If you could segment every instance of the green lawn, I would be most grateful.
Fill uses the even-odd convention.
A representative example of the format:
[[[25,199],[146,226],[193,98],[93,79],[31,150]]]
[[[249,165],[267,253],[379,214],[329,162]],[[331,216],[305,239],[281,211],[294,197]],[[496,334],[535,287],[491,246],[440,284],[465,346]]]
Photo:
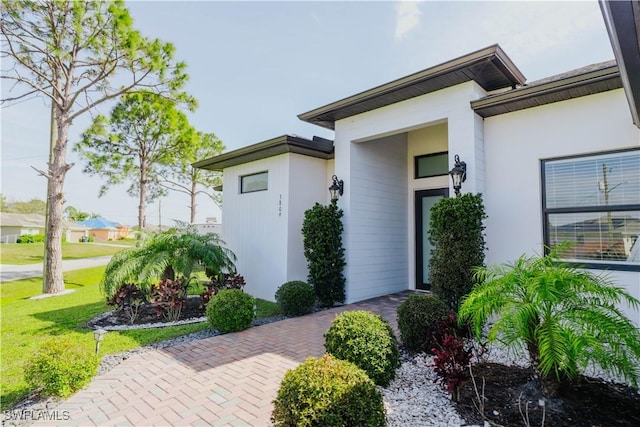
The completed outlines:
[[[98,286],[105,267],[97,267],[88,269],[64,273],[66,289],[75,289],[73,293],[67,295],[36,300],[26,299],[41,292],[42,278],[37,278],[8,282],[0,284],[1,338],[1,373],[0,377],[1,391],[1,410],[9,409],[30,392],[23,376],[23,364],[41,343],[51,336],[62,335],[70,336],[92,349],[95,345],[92,332],[86,326],[86,322],[98,314],[111,309],[105,303]],[[206,329],[209,326],[205,323],[143,330],[119,331],[109,331],[100,347],[101,355],[119,352]],[[258,300],[258,317],[266,317],[279,313],[274,303]]]
[[[36,263],[42,263],[44,255],[44,243],[29,243],[25,244],[0,244],[0,263],[5,264],[22,265]],[[77,243],[63,242],[62,247],[64,260],[68,260],[107,255],[112,255],[126,248],[121,247],[125,245],[133,247],[136,243],[126,242],[119,242],[111,244],[81,243]]]

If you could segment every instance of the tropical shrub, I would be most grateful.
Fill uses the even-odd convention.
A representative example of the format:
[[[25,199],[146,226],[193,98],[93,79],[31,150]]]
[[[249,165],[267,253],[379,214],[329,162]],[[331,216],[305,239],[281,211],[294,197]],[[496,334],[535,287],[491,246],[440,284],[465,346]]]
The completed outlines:
[[[142,243],[140,247],[126,249],[115,254],[110,261],[105,270],[101,285],[103,291],[108,298],[119,288],[122,283],[134,283],[146,292],[150,291],[150,285],[164,279],[172,279],[182,276],[190,280],[193,270],[202,267],[216,273],[235,271],[234,261],[235,257],[231,251],[223,247],[223,243],[216,234],[199,235],[193,228],[185,228],[150,234]]]
[[[88,383],[96,375],[99,362],[98,357],[89,349],[83,346],[70,337],[59,336],[55,338],[47,340],[28,361],[25,367],[25,379],[30,386],[35,389],[41,389],[43,394],[49,396],[68,397]]]
[[[477,337],[481,337],[483,327],[491,319],[496,319],[489,329],[488,342],[499,340],[514,350],[523,349],[528,352],[532,366],[539,376],[543,392],[550,397],[556,395],[561,381],[574,379],[589,363],[596,363],[606,372],[623,378],[637,388],[640,375],[640,330],[617,307],[621,301],[634,308],[638,308],[640,301],[628,294],[623,288],[617,287],[604,277],[599,277],[561,262],[556,253],[552,252],[549,256],[539,257],[522,256],[512,264],[477,269],[476,278],[480,284],[470,293],[461,306],[459,314],[461,318],[470,320]]]
[[[302,281],[291,281],[285,283],[278,288],[275,294],[275,299],[283,315],[290,316],[298,316],[308,314],[312,312],[317,297],[314,288],[310,285]]]
[[[187,292],[189,283],[188,279],[183,277],[177,280],[165,279],[154,285],[152,285],[150,293],[151,295],[150,302],[154,304],[154,307],[159,317],[163,317],[169,321],[175,321],[180,319],[183,307],[186,305]]]
[[[108,297],[106,301],[109,306],[116,306],[116,309],[124,312],[129,319],[129,323],[133,324],[137,318],[140,307],[144,304],[147,299],[147,297],[143,291],[137,286],[133,284],[122,284],[111,297]]]
[[[398,345],[392,330],[388,323],[378,315],[365,311],[347,311],[337,315],[331,326],[324,335],[325,341],[325,347],[328,353],[340,359],[349,361],[365,371],[370,378],[378,385],[385,386],[395,377],[395,370],[400,366]]]
[[[237,332],[249,328],[253,322],[255,299],[251,296],[238,289],[225,289],[220,291],[217,295],[210,300],[206,308],[206,313],[209,323],[213,329],[217,329],[220,333]]]
[[[473,278],[474,268],[484,266],[484,254],[486,247],[484,237],[484,228],[483,221],[486,217],[481,194],[465,194],[451,198],[444,198],[438,201],[431,209],[429,239],[434,248],[431,253],[429,268],[429,277],[432,292],[436,295],[448,306],[451,311],[457,312],[461,298],[470,292],[474,284]]]
[[[201,294],[200,292],[201,304],[202,307],[206,307],[211,298],[217,294],[220,291],[224,289],[243,289],[246,283],[243,276],[236,274],[231,274],[219,273],[211,276],[210,280]]]
[[[449,312],[448,307],[440,299],[433,295],[425,294],[413,294],[398,307],[397,312],[398,316],[397,320],[402,342],[407,350],[414,353],[423,351],[428,352],[435,346],[434,337],[434,329],[437,328],[439,322],[446,320]]]
[[[304,254],[308,263],[308,283],[314,287],[320,304],[330,307],[337,303],[345,302],[345,280],[343,272],[345,264],[344,249],[342,242],[343,225],[341,219],[343,212],[335,203],[325,206],[316,203],[313,207],[305,212],[302,229],[304,249]]]
[[[449,313],[448,319],[438,322],[437,331],[434,335],[435,346],[430,350],[433,355],[434,371],[438,377],[436,380],[446,387],[448,392],[452,396],[454,400],[459,401],[459,393],[460,387],[469,379],[469,367],[471,363],[473,354],[471,347],[465,345],[465,342],[457,335],[458,329],[457,320],[455,314]]]
[[[45,235],[43,234],[26,234],[19,236],[16,241],[16,243],[40,243],[45,241]]]
[[[275,400],[271,420],[272,424],[277,427],[315,426],[319,427],[358,426],[385,426],[386,415],[381,394],[366,373],[352,363],[334,358],[330,354],[319,358],[310,358],[293,370],[288,371],[283,378]]]

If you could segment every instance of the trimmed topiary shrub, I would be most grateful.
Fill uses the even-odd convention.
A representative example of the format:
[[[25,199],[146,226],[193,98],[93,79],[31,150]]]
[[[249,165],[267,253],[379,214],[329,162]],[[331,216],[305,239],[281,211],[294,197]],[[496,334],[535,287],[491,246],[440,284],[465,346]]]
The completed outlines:
[[[325,347],[327,352],[340,359],[349,361],[364,370],[376,384],[386,386],[395,376],[395,370],[400,366],[398,345],[392,330],[388,323],[378,315],[365,311],[348,311],[337,315],[329,329],[325,334]]]
[[[484,254],[486,247],[484,237],[484,228],[483,220],[487,217],[485,211],[481,194],[466,194],[455,197],[441,199],[432,207],[430,217],[429,239],[434,248],[432,252],[429,267],[429,279],[433,293],[441,299],[449,308],[453,312],[457,312],[460,302],[471,290],[475,283],[474,276],[475,269],[484,265]]]
[[[342,221],[343,211],[334,204],[324,206],[317,203],[310,209],[305,211],[302,229],[304,250],[304,254],[308,264],[308,282],[314,287],[320,304],[330,307],[337,303],[342,303],[345,299],[345,278],[343,274],[343,270],[346,264],[345,259],[345,252],[342,241],[343,226]]]
[[[206,309],[206,313],[209,323],[213,329],[217,329],[220,333],[237,332],[248,328],[251,326],[254,316],[253,308],[256,300],[250,295],[238,289],[226,289],[221,291],[208,302]]]
[[[439,323],[447,320],[449,312],[447,305],[438,298],[432,295],[426,294],[413,294],[397,308],[398,320],[398,326],[404,346],[411,352],[416,352],[425,351],[429,353],[436,343],[433,340],[432,333],[437,327]]]
[[[25,380],[33,389],[42,389],[42,394],[47,396],[68,397],[88,383],[96,375],[99,362],[98,357],[89,349],[68,337],[58,337],[46,341],[28,361],[25,367]]]
[[[312,312],[316,299],[317,299],[314,287],[303,281],[290,281],[280,286],[274,296],[282,314],[289,316],[298,316],[308,314]]]
[[[321,358],[310,358],[293,370],[288,371],[283,378],[275,400],[271,420],[274,426],[281,427],[312,426],[324,427],[343,426],[385,426],[386,416],[382,396],[366,373],[352,363],[334,358],[330,355],[326,355]]]

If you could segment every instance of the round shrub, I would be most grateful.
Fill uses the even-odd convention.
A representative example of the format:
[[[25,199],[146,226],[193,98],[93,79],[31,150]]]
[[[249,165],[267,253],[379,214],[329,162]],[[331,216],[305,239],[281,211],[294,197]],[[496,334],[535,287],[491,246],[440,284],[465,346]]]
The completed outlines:
[[[25,369],[25,379],[30,386],[35,389],[42,389],[42,394],[49,396],[68,397],[88,383],[96,375],[99,362],[98,357],[89,349],[69,337],[59,337],[45,342],[39,349],[27,362]]]
[[[407,349],[412,352],[429,351],[434,345],[430,331],[437,327],[438,323],[447,319],[449,311],[447,305],[435,296],[426,294],[416,294],[408,296],[410,297],[400,305],[397,310],[398,318],[398,327],[401,335],[401,339]]]
[[[373,313],[365,311],[348,311],[337,315],[328,331],[324,334],[326,351],[339,359],[349,361],[364,370],[376,384],[386,386],[395,376],[395,370],[400,366],[398,345],[392,330],[388,323],[379,316]]]
[[[206,309],[206,313],[209,323],[213,329],[217,329],[220,333],[237,332],[248,328],[251,326],[254,316],[253,308],[256,300],[250,295],[238,289],[226,289],[221,291],[208,302]]]
[[[282,314],[289,316],[298,316],[308,314],[312,312],[317,297],[313,286],[302,281],[290,281],[280,286],[274,296]]]
[[[382,396],[366,373],[352,363],[334,358],[330,354],[319,358],[310,358],[293,370],[287,372],[282,381],[275,400],[271,420],[275,427],[313,426],[372,426],[384,426],[386,416]]]

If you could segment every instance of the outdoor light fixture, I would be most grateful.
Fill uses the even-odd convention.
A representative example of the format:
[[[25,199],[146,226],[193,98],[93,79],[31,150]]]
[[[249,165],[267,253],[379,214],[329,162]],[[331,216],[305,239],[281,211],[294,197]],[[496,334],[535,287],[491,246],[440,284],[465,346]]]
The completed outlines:
[[[340,196],[344,195],[343,194],[344,188],[344,184],[343,180],[338,180],[337,176],[333,174],[332,179],[332,184],[329,188],[329,190],[331,197],[331,201],[332,203],[336,203]]]
[[[449,173],[451,176],[453,183],[454,190],[457,197],[459,195],[462,184],[466,179],[466,164],[464,161],[460,161],[459,155],[455,155],[454,160],[454,166]]]
[[[95,353],[97,356],[99,352],[100,343],[103,339],[107,331],[103,329],[98,329],[94,330],[94,338],[96,342]]]

